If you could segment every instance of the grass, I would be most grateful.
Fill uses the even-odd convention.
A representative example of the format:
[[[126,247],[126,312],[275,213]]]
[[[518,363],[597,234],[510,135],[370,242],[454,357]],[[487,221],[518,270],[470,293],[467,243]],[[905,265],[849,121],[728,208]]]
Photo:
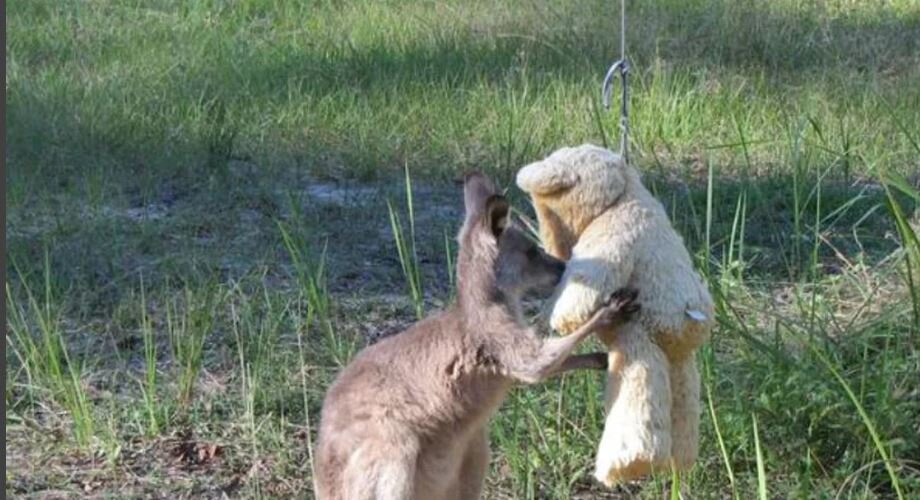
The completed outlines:
[[[617,120],[598,106],[600,77],[618,51],[617,5],[597,0],[441,3],[433,2],[91,2],[35,0],[8,4],[7,87],[7,436],[7,495],[311,497],[312,448],[323,391],[356,350],[450,301],[461,197],[448,179],[469,168],[484,170],[508,187],[517,168],[561,146],[588,141],[616,145]],[[633,159],[687,242],[716,299],[718,326],[699,354],[705,392],[700,459],[691,474],[658,477],[605,492],[589,478],[602,424],[602,376],[577,372],[534,388],[515,390],[491,426],[493,458],[487,482],[488,498],[679,497],[910,498],[920,494],[920,448],[915,437],[920,416],[920,256],[917,177],[920,136],[920,5],[915,0],[802,2],[658,1],[628,3]],[[511,187],[515,210],[527,213],[527,200]]]
[[[387,200],[387,208],[394,241],[401,268],[406,282],[407,292],[414,306],[417,319],[422,319],[424,315],[424,293],[422,284],[416,243],[415,218],[410,174],[407,167],[405,173],[405,195],[409,225],[408,241],[400,219],[399,214],[394,208],[391,202]],[[449,261],[448,269],[452,268]]]
[[[178,393],[176,398],[181,407],[187,407],[193,398],[195,385],[202,368],[205,342],[207,337],[211,332],[212,324],[217,308],[222,300],[222,294],[211,285],[207,284],[197,289],[186,288],[175,298],[165,303],[166,321],[165,326],[173,358],[178,366]]]
[[[71,425],[71,433],[76,443],[82,446],[88,446],[95,436],[94,416],[81,380],[83,368],[72,361],[62,332],[60,317],[55,307],[50,284],[50,271],[46,262],[44,298],[38,300],[28,286],[24,287],[25,307],[8,300],[9,317],[7,342],[18,363],[17,369],[25,376],[16,378],[24,381],[30,389],[40,392],[41,399],[62,409],[68,414]],[[29,394],[34,406],[35,394]],[[7,297],[13,297],[8,286]]]
[[[144,362],[144,371],[143,378],[140,384],[148,422],[147,427],[147,434],[152,437],[159,434],[162,425],[166,423],[167,417],[158,401],[157,376],[158,378],[156,335],[148,317],[145,291],[143,279],[141,279],[140,289],[141,297],[140,305],[141,311],[141,322],[140,326],[143,344]]]
[[[767,483],[764,460],[759,437],[756,415],[752,415],[753,433],[753,437],[755,449],[758,487],[757,488],[759,500],[765,500],[768,498]]]

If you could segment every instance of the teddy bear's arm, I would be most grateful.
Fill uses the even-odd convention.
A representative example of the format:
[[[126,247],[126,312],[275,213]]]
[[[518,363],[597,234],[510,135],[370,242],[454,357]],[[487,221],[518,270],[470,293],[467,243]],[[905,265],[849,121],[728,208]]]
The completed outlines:
[[[629,228],[611,227],[609,232],[617,237],[597,238],[588,232],[583,234],[574,252],[552,302],[550,325],[560,333],[569,334],[590,318],[604,300],[612,291],[628,285],[632,274],[636,257],[638,235]]]

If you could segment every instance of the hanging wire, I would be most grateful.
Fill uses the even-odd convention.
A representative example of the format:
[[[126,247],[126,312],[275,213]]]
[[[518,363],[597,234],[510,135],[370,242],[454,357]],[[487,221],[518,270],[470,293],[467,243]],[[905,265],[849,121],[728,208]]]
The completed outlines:
[[[620,141],[620,152],[626,162],[628,162],[628,103],[629,95],[628,78],[629,64],[626,58],[626,23],[625,0],[621,0],[621,18],[620,41],[621,57],[610,66],[604,78],[602,86],[602,96],[603,104],[606,110],[610,110],[610,98],[612,90],[613,79],[615,75],[619,75],[621,82],[621,100],[619,125],[621,134]]]

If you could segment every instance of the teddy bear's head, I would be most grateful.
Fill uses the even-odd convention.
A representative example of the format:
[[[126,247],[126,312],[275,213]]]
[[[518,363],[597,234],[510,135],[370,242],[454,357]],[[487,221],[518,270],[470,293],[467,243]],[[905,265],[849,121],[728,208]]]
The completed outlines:
[[[525,166],[518,172],[516,180],[518,186],[531,195],[539,221],[541,238],[548,252],[558,258],[569,259],[572,248],[585,227],[600,214],[618,201],[638,174],[624,162],[622,156],[603,148],[588,144],[582,146],[562,148],[543,160]]]

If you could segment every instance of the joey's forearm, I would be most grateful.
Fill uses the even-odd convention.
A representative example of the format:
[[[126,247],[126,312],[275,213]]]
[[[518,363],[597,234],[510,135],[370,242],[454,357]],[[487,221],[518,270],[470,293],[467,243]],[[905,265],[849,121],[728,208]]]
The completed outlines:
[[[596,331],[614,328],[639,311],[639,305],[634,303],[638,292],[632,289],[618,289],[610,298],[587,322],[576,329],[572,334],[563,337],[540,340],[533,332],[526,336],[526,341],[517,344],[511,351],[510,364],[506,364],[506,373],[517,380],[526,383],[536,383],[553,374],[563,371],[569,355],[580,342]],[[584,362],[577,358],[569,362],[571,366]]]
[[[585,338],[599,329],[597,322],[598,317],[596,313],[587,321],[566,337],[575,337],[580,340]]]
[[[569,371],[581,369],[602,370],[606,370],[608,366],[608,362],[609,354],[605,352],[596,352],[592,353],[571,355],[564,359],[550,374],[550,376],[555,376]]]
[[[510,368],[510,375],[517,380],[524,383],[537,383],[556,373],[560,373],[560,368],[574,349],[586,336],[594,330],[588,329],[583,332],[570,335],[565,337],[548,339],[544,340],[537,350],[535,356],[531,359],[519,359],[518,365]]]

